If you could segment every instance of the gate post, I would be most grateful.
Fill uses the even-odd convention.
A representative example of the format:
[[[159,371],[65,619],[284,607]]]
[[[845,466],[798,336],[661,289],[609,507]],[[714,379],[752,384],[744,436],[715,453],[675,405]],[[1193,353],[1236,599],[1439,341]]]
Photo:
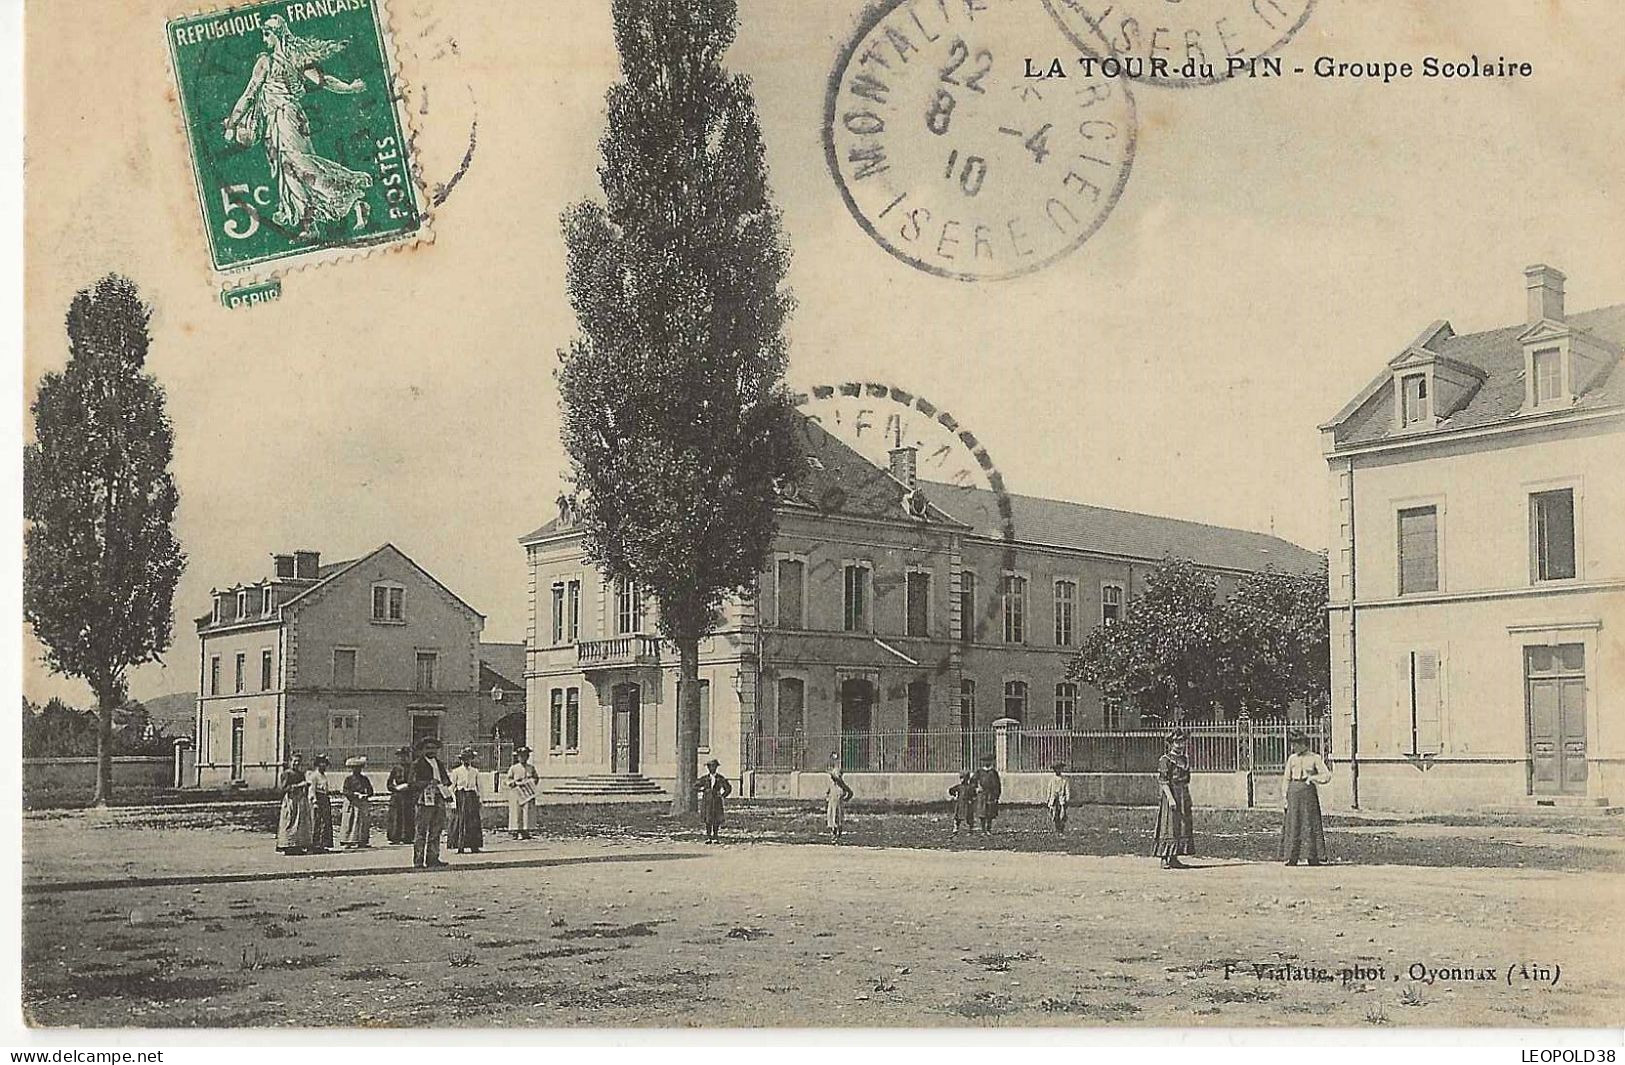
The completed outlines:
[[[995,737],[995,768],[1002,774],[1011,770],[1011,742],[1013,733],[1019,739],[1020,722],[1010,718],[999,718],[992,723]]]
[[[1236,766],[1238,771],[1251,772],[1253,763],[1253,742],[1251,717],[1244,708],[1239,715],[1235,724],[1236,746]]]

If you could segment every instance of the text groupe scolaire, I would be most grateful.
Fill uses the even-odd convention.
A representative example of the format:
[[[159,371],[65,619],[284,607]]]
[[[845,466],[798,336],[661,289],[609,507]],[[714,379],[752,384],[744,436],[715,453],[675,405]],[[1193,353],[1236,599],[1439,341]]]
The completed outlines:
[[[1317,57],[1310,66],[1288,66],[1278,57],[1228,56],[1221,64],[1194,57],[1181,62],[1161,56],[1079,57],[1075,61],[1083,77],[1138,78],[1211,79],[1216,77],[1260,79],[1309,74],[1321,80],[1356,80],[1390,82],[1415,78],[1454,80],[1532,78],[1535,64],[1525,60],[1510,60],[1503,56],[1484,58],[1475,53],[1455,60],[1428,55],[1418,61],[1385,59],[1347,60],[1325,55]],[[1057,58],[1046,61],[1027,56],[1022,77],[1029,79],[1068,78],[1068,68]]]

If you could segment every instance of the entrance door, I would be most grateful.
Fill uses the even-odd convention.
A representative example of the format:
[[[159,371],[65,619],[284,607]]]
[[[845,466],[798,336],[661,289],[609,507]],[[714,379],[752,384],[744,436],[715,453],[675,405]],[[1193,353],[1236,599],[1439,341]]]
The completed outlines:
[[[244,779],[245,744],[246,736],[245,730],[246,724],[244,717],[236,715],[231,721],[230,753],[231,757],[231,780],[240,781]]]
[[[842,765],[847,769],[863,770],[871,768],[871,739],[873,707],[875,699],[875,688],[869,681],[862,679],[849,679],[842,682],[840,688],[841,740]]]
[[[616,686],[613,691],[612,734],[612,772],[633,774],[639,772],[640,692],[639,684],[631,683]]]
[[[1532,792],[1537,795],[1584,794],[1586,790],[1586,730],[1584,698],[1585,678],[1584,646],[1580,644],[1525,648],[1526,681]]]

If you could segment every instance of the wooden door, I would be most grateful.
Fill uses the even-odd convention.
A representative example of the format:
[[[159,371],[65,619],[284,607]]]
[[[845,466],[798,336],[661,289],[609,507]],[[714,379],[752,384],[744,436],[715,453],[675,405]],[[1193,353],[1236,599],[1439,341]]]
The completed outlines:
[[[846,769],[871,769],[871,745],[872,713],[875,696],[874,686],[865,679],[849,679],[842,682],[840,689],[840,710],[842,739],[841,762]]]
[[[616,687],[613,694],[612,727],[612,771],[618,773],[637,773],[639,769],[640,691],[637,684],[627,684]]]
[[[245,746],[246,738],[245,730],[246,724],[244,717],[239,716],[233,718],[231,722],[231,752],[231,780],[239,781],[244,779]]]
[[[1531,792],[1538,795],[1585,794],[1587,782],[1584,653],[1583,644],[1526,648],[1526,693],[1529,733]]]

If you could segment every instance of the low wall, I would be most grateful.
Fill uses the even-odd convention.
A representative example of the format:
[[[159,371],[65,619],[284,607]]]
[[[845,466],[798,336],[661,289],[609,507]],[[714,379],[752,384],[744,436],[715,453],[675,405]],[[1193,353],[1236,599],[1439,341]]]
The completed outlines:
[[[1527,763],[1520,761],[1499,762],[1481,761],[1369,761],[1362,758],[1359,769],[1359,796],[1361,809],[1403,812],[1426,812],[1457,811],[1478,808],[1502,808],[1528,803]],[[1340,760],[1335,766],[1331,784],[1321,792],[1327,809],[1350,810],[1353,799],[1353,772],[1350,763]]]
[[[22,760],[23,769],[22,780],[24,800],[35,798],[48,794],[59,795],[82,793],[87,797],[94,793],[98,760],[94,757],[65,757],[61,758],[26,758]],[[142,790],[165,789],[173,786],[174,762],[172,757],[121,756],[112,759],[113,783],[115,790]]]
[[[909,804],[948,802],[948,789],[958,782],[958,773],[872,773],[850,772],[845,777],[857,803],[882,802]],[[1066,774],[1073,804],[1132,805],[1156,805],[1160,796],[1154,775],[1126,773]],[[758,799],[817,800],[827,795],[829,779],[825,772],[779,772],[747,771],[739,788],[743,797]],[[1199,807],[1246,808],[1251,792],[1247,773],[1206,773],[1192,775],[1192,802]],[[1002,802],[1018,804],[1042,804],[1052,773],[1002,773]]]

